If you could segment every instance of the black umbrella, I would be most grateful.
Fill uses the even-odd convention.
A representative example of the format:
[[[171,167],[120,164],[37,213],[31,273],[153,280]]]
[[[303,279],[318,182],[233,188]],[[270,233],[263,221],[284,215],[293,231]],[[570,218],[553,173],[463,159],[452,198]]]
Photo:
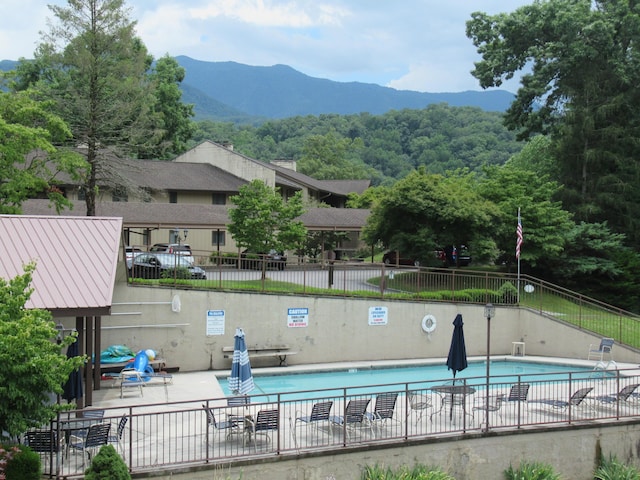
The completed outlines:
[[[62,397],[69,402],[72,402],[72,400],[81,398],[83,396],[82,377],[80,371],[80,367],[71,372],[67,381],[64,386],[64,389]],[[78,340],[68,346],[67,353],[67,358],[71,358],[79,356]]]
[[[453,370],[454,384],[456,373],[467,368],[468,364],[467,361],[466,350],[463,327],[463,321],[461,313],[457,315],[453,323],[454,329],[450,348],[447,360],[447,365],[449,370]],[[453,404],[453,389],[452,394],[451,411],[450,416],[452,416]]]

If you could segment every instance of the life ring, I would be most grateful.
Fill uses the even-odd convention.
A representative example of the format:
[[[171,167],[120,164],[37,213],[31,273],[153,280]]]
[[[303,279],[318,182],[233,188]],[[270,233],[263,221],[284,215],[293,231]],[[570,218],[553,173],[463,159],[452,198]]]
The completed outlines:
[[[428,314],[430,315],[425,315],[423,319],[422,320],[422,330],[427,333],[429,334],[436,330],[437,323],[436,318],[432,315]]]

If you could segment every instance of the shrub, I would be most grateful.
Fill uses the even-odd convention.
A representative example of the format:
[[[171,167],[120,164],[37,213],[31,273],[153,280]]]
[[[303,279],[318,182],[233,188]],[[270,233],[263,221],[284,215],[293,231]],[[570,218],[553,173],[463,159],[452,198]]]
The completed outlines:
[[[34,480],[39,480],[42,475],[42,468],[40,456],[35,452],[26,446],[14,446],[5,448],[0,445],[0,479],[11,479]]]
[[[596,470],[594,474],[594,480],[640,480],[640,474],[635,468],[629,467],[619,462],[615,456],[611,456],[608,460],[603,459],[600,465]]]
[[[524,462],[515,470],[512,465],[504,472],[506,480],[559,480],[560,476],[554,472],[552,467],[546,464],[535,462],[530,463],[528,462]]]
[[[404,466],[395,471],[388,467],[386,468],[377,465],[373,467],[366,467],[362,475],[362,480],[456,480],[438,467],[429,467],[422,465],[417,465],[410,469]]]
[[[85,473],[85,480],[131,480],[131,476],[125,463],[113,446],[109,444],[101,447],[98,453],[93,459],[90,466]]]

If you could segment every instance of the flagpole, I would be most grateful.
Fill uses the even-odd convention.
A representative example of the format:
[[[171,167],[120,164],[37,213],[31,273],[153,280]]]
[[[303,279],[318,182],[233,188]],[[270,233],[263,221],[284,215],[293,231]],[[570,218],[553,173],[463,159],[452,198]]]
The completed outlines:
[[[517,242],[516,252],[517,262],[517,303],[520,304],[520,246],[522,239],[522,231],[520,211],[520,206],[518,209],[518,216],[517,237],[518,235]]]

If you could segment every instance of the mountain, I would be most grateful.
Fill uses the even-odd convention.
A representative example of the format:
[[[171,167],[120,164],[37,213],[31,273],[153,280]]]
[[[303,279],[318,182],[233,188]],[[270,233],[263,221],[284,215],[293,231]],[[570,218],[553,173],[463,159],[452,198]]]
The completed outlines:
[[[195,60],[186,56],[179,56],[175,59],[187,71],[182,85],[185,89],[184,102],[199,104],[189,98],[192,92],[187,93],[186,86],[191,87],[205,95],[232,108],[252,116],[280,119],[299,115],[340,114],[355,114],[365,112],[373,114],[381,114],[390,110],[421,109],[432,103],[446,103],[452,106],[475,106],[487,111],[505,111],[513,100],[515,95],[504,90],[470,91],[455,93],[426,93],[411,91],[402,91],[377,85],[357,82],[339,82],[307,76],[284,64],[266,67],[244,65],[234,62],[210,62]]]
[[[356,82],[339,82],[308,76],[286,65],[276,65],[268,67],[246,65],[234,62],[210,62],[195,60],[186,56],[179,56],[175,59],[187,71],[182,85],[183,101],[195,105],[196,120],[208,119],[238,123],[260,123],[267,119],[279,119],[297,116],[329,114],[357,114],[365,112],[375,115],[386,113],[391,110],[420,109],[435,103],[445,103],[451,106],[472,106],[487,111],[504,112],[514,99],[514,94],[503,90],[471,91],[452,93],[428,93],[399,90],[378,85]],[[0,70],[9,70],[15,68],[17,62],[3,59],[0,63]]]

